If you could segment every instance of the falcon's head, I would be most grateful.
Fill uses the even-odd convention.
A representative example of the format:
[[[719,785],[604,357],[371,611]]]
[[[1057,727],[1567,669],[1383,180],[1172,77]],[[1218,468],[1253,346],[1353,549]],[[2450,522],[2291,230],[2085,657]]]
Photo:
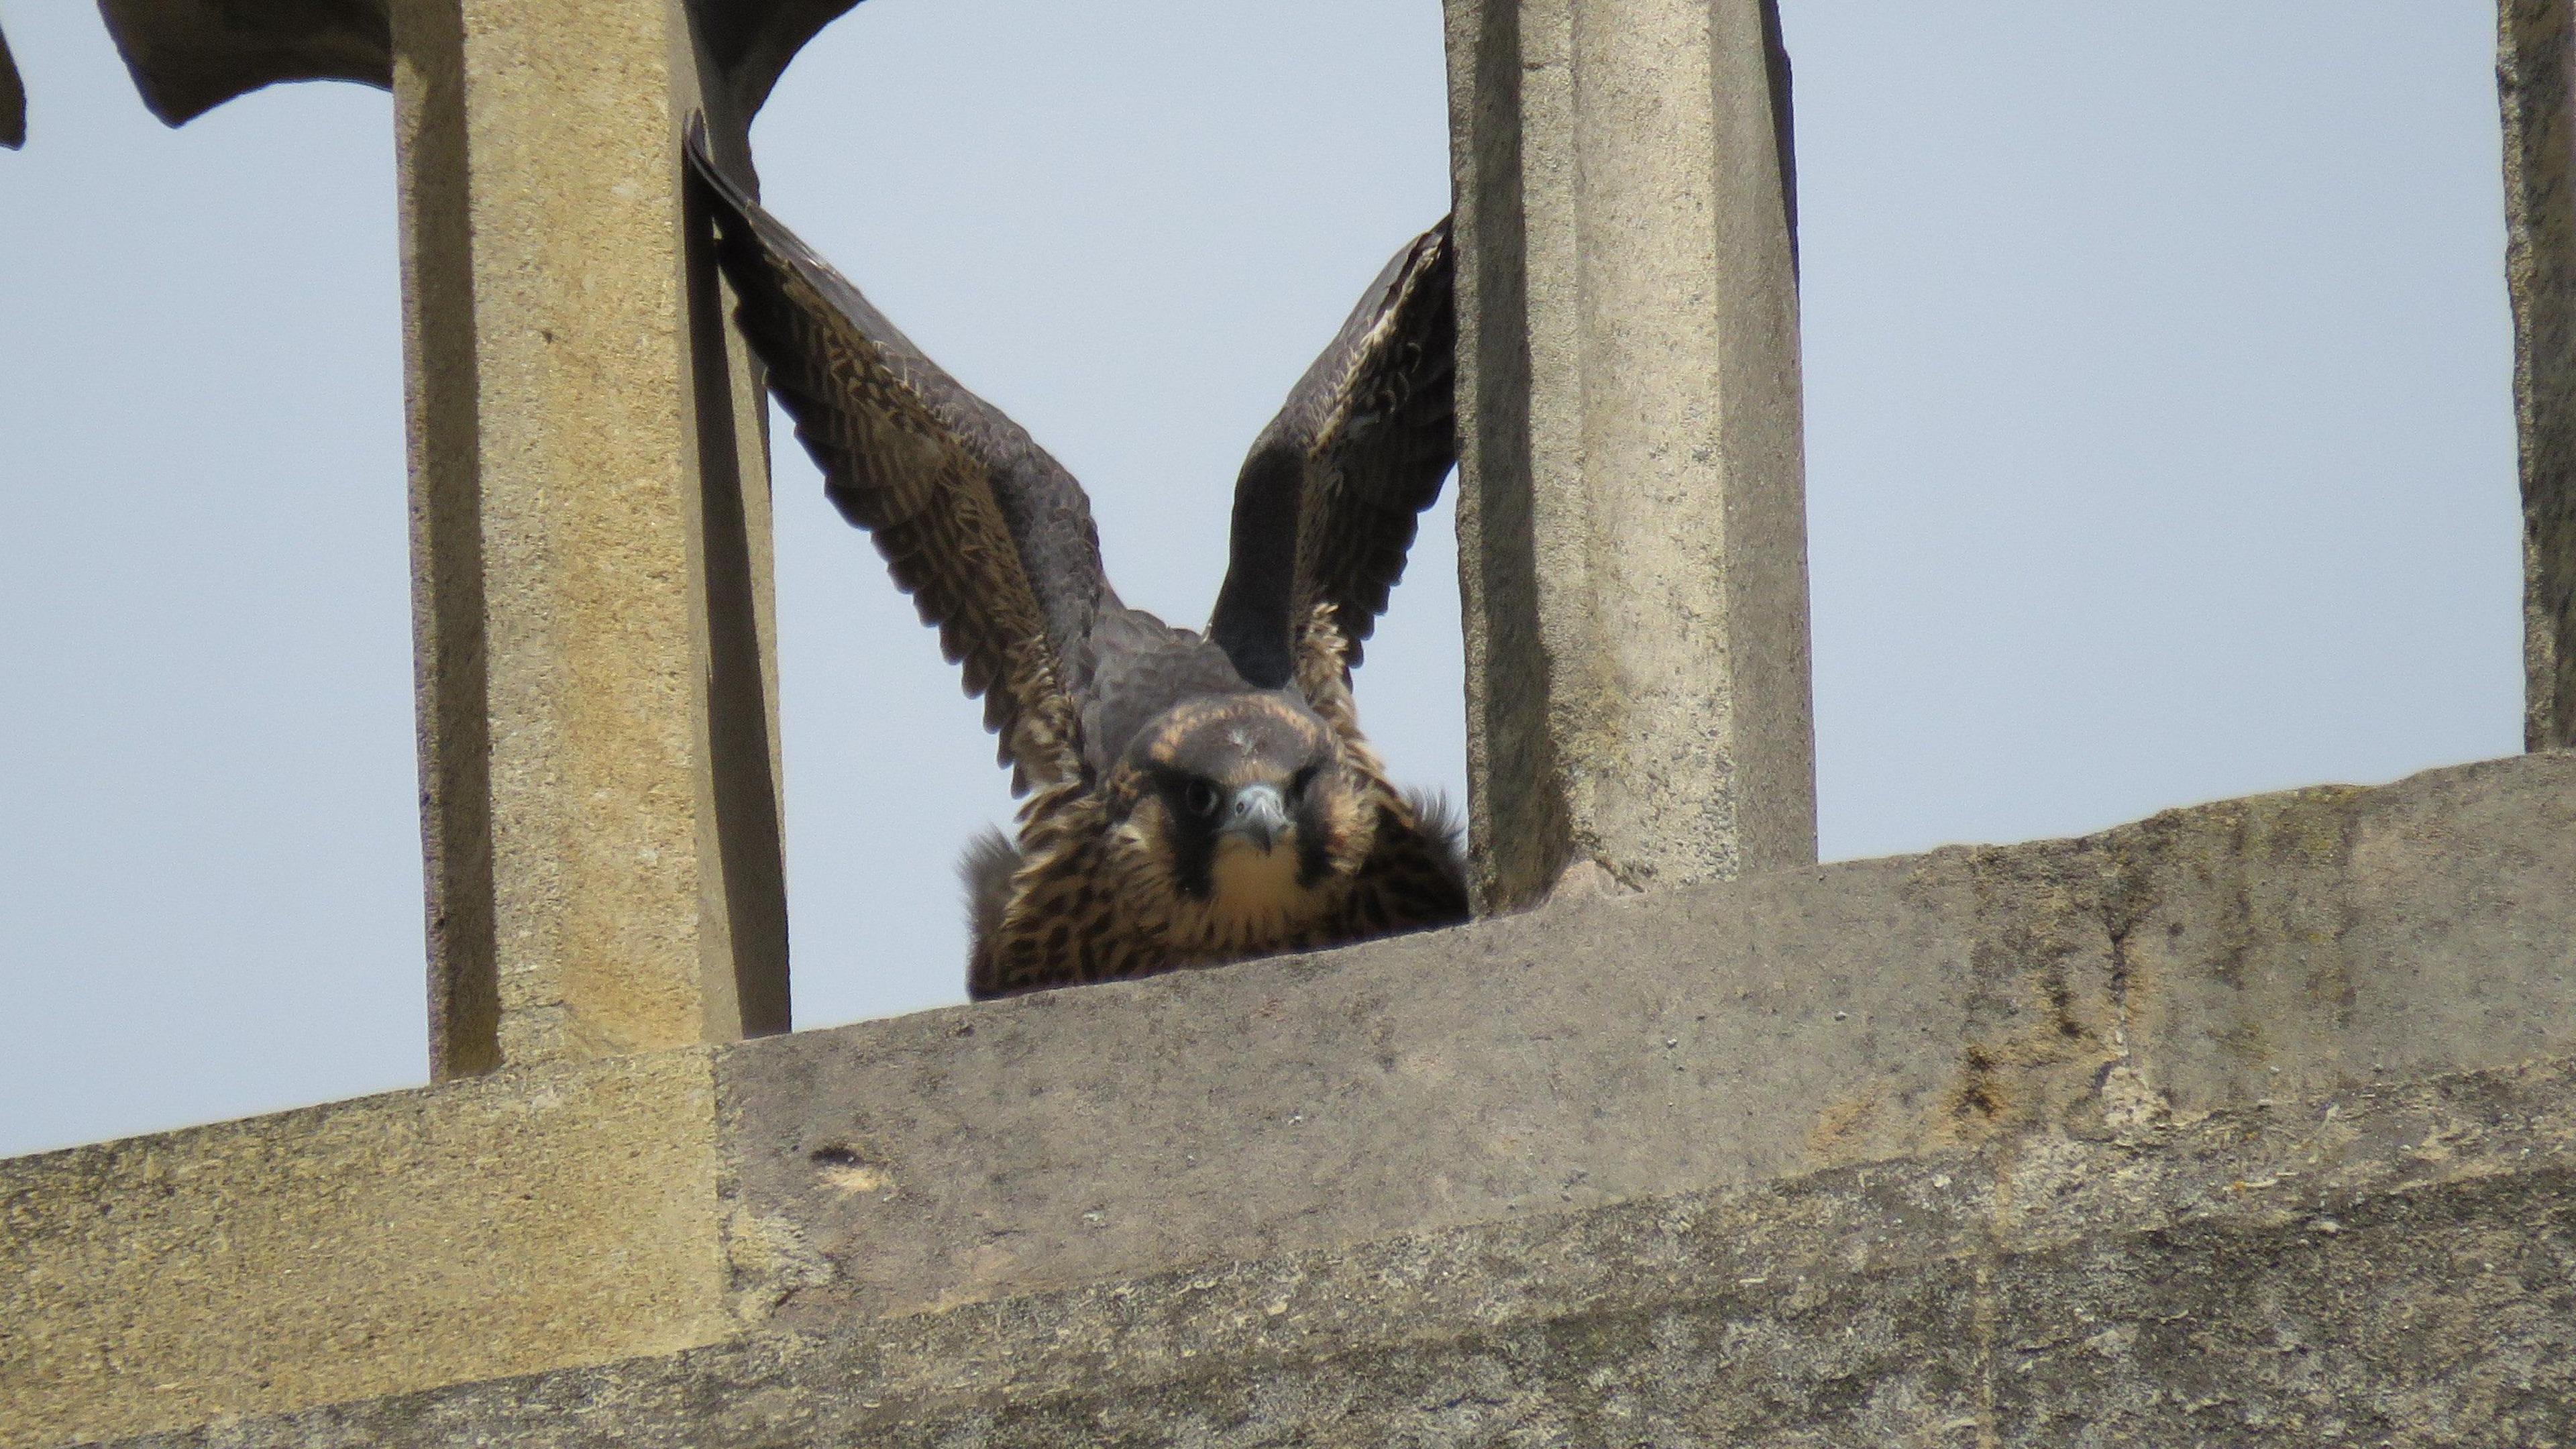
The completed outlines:
[[[1193,697],[1175,705],[1138,732],[1119,764],[1120,794],[1132,802],[1119,838],[1148,855],[1155,873],[1168,881],[1183,915],[1200,917],[1215,931],[1294,923],[1329,907],[1369,854],[1377,823],[1364,802],[1363,785],[1332,730],[1293,695],[1276,690]]]

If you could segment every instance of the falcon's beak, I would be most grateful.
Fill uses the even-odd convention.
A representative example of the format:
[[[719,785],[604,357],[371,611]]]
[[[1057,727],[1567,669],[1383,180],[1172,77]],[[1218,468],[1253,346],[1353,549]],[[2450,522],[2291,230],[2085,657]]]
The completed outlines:
[[[1220,833],[1243,836],[1266,853],[1291,824],[1281,792],[1270,784],[1256,784],[1240,788],[1233,797]]]

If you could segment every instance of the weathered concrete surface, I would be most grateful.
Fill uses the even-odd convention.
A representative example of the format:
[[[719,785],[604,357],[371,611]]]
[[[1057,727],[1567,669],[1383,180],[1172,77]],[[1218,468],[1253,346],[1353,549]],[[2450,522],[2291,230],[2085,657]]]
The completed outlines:
[[[564,1364],[595,1363],[710,1341],[729,1328],[721,1261],[712,1071],[703,1050],[524,1073],[0,1162],[0,1445],[51,1444]]]
[[[2576,148],[2576,70],[2576,9],[2566,0],[2498,0],[2500,92],[2508,243],[2507,275],[2515,326],[2515,391],[2525,523],[2527,712],[2525,745],[2533,750],[2576,746],[2576,193],[2569,176],[2571,146]]]
[[[1460,558],[1465,601],[1472,874],[1486,909],[1524,906],[1546,895],[1568,864],[1589,860],[1629,887],[1670,886],[1814,861],[1816,849],[1798,334],[1787,67],[1772,0],[1447,0],[1447,22],[1460,298]]]
[[[642,1051],[786,1029],[788,1014],[764,406],[747,349],[726,321],[702,221],[690,224],[681,132],[700,95],[697,44],[683,0],[404,0],[392,12],[403,233],[421,756],[429,895],[433,1075],[443,1079],[512,1064]],[[717,144],[739,154],[744,118],[707,105]]]
[[[2380,790],[2316,789],[2179,811],[2091,838],[1810,868],[1642,897],[1606,899],[1353,950],[1032,998],[1013,1011],[940,1011],[721,1051],[718,1072],[744,1216],[793,1241],[764,1290],[789,1322],[920,1308],[1203,1261],[1255,1258],[1542,1208],[1746,1182],[2062,1123],[2143,1121],[2373,1081],[2576,1052],[2576,755],[2544,755],[2432,773]]]
[[[853,1317],[661,1357],[329,1408],[146,1441],[171,1446],[510,1444],[532,1446],[1606,1445],[2548,1445],[2576,1438],[2576,1073],[2556,1062],[2077,1134],[2055,1130],[1782,1181],[1555,1212],[878,1321]]]
[[[2557,1139],[2501,1133],[2567,1116],[2565,1074],[2513,1075],[2515,1064],[2576,1053],[2576,754],[2542,754],[2430,773],[2378,790],[2323,788],[2182,810],[2090,838],[1828,866],[1580,904],[1326,954],[1013,1000],[589,1068],[669,1084],[595,1127],[566,1067],[8,1164],[0,1313],[0,1445],[56,1443],[72,1424],[120,1432],[739,1338],[674,1366],[334,1411],[292,1432],[437,1442],[448,1408],[517,1394],[553,1419],[532,1442],[655,1403],[717,1428],[806,1413],[829,1381],[951,1427],[971,1442],[1080,1442],[1095,1410],[1159,1443],[1172,1424],[1275,1426],[1377,1402],[1341,1440],[1284,1429],[1267,1442],[1472,1442],[1497,1415],[1620,1402],[1657,1423],[1710,1374],[1735,1374],[1743,1425],[1825,1424],[1820,1442],[1861,1442],[1924,1405],[2041,1394],[1998,1355],[2093,1352],[2010,1318],[2026,1277],[2043,1308],[2132,1324],[2173,1365],[2288,1322],[2317,1355],[2361,1344],[2354,1274],[2388,1273],[2381,1323],[2446,1325],[2430,1295],[2444,1282],[2516,1323],[2564,1300],[2559,1209],[2473,1187],[2498,1172],[2564,1173]],[[1517,1218],[1593,1212],[1639,1244],[1559,1307],[1504,1311],[1520,1292],[1478,1264],[1584,1262],[1577,1239],[1513,1239]],[[2304,1236],[2265,1193],[2290,1152],[2314,1152],[2399,1227],[2336,1210],[2316,1280],[2258,1275]],[[1858,1271],[1799,1296],[1751,1258],[1792,1237],[1799,1189],[1760,1186],[1812,1173],[1870,1212],[1783,1260]],[[2374,1337],[2317,1392],[2467,1393],[2470,1380]],[[2272,1283],[2243,1301],[2194,1300],[2206,1340],[2155,1319],[2158,1291],[2197,1278]],[[2459,1268],[2472,1249],[2523,1274],[2519,1287]],[[203,1187],[173,1198],[141,1183],[144,1162]],[[2504,1372],[2509,1345],[2469,1352],[2459,1374]],[[1312,1276],[1366,1308],[1282,1294]],[[235,1143],[257,1143],[276,1172],[234,1171]],[[2144,1398],[2139,1443],[2184,1400]],[[2505,1074],[2437,1089],[2406,1085],[2460,1071]],[[2281,1405],[2290,1380],[2225,1402]],[[2419,1232],[2403,1202],[2445,1204]],[[2422,1114],[2494,1100],[2447,1126]],[[514,1112],[563,1125],[539,1141]]]

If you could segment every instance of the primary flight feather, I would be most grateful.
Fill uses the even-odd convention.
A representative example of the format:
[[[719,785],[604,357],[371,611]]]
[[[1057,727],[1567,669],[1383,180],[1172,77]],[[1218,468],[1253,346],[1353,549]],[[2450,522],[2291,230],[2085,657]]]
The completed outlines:
[[[706,185],[743,326],[840,512],[868,532],[985,709],[1025,803],[1015,842],[989,833],[965,857],[972,937],[967,985],[976,998],[1221,962],[1458,922],[1468,913],[1456,827],[1444,809],[1397,789],[1359,730],[1348,674],[1401,572],[1420,512],[1434,501],[1455,457],[1452,260],[1446,219],[1394,256],[1255,442],[1238,478],[1227,575],[1204,636],[1123,604],[1106,576],[1086,495],[1074,478],[1019,427],[930,362],[852,286],[720,170],[693,127],[689,158]]]

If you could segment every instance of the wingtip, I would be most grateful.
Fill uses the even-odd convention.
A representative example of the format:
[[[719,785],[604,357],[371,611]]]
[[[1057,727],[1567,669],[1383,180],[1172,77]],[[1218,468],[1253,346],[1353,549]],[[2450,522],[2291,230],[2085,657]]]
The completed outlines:
[[[684,135],[684,150],[690,167],[735,211],[748,213],[750,207],[749,191],[728,174],[714,156],[703,113],[692,111],[686,125]]]
[[[684,151],[692,168],[711,182],[722,185],[724,179],[714,159],[702,112],[692,111],[684,129]]]
[[[1424,233],[1418,245],[1426,263],[1435,265],[1449,261],[1454,254],[1455,248],[1452,227],[1453,215],[1444,215],[1433,227]]]

